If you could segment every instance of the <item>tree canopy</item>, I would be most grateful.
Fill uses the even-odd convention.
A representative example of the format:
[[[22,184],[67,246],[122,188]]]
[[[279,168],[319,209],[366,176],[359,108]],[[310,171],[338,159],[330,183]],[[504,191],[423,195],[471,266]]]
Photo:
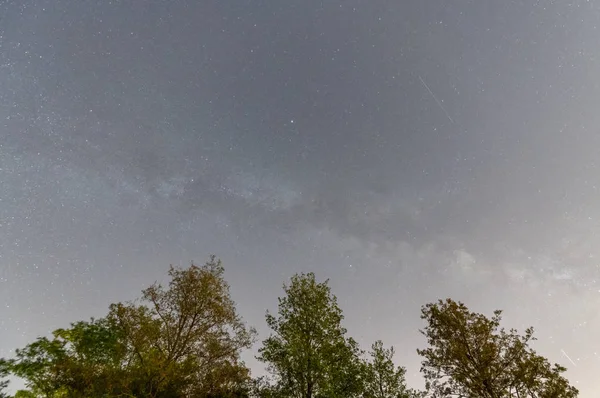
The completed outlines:
[[[0,398],[8,398],[9,394],[5,391],[8,386],[8,380],[4,379],[8,376],[8,371],[3,365],[3,363],[0,363]]]
[[[491,318],[472,312],[462,303],[447,299],[424,305],[421,310],[427,347],[416,351],[423,357],[421,371],[426,383],[426,391],[417,391],[408,387],[405,379],[406,369],[394,362],[394,347],[387,348],[381,340],[375,341],[368,352],[364,352],[343,325],[344,315],[327,280],[319,282],[313,273],[295,274],[284,287],[275,314],[266,311],[266,321],[271,333],[262,341],[257,358],[267,366],[268,376],[253,379],[249,369],[241,359],[242,351],[252,348],[257,332],[244,323],[233,302],[221,261],[212,256],[204,265],[185,268],[170,267],[168,273],[170,280],[166,287],[156,282],[143,290],[138,301],[111,304],[105,317],[72,323],[17,350],[12,358],[0,359],[0,398],[8,398],[6,377],[15,376],[25,380],[27,389],[19,391],[13,396],[21,398],[147,397],[152,398],[233,398],[250,397],[275,398],[577,398],[578,392],[564,376],[565,368],[550,362],[531,348],[530,343],[535,340],[532,327],[521,334],[501,327],[501,311],[495,311]]]
[[[417,352],[424,358],[421,370],[427,382],[427,390],[431,397],[532,398],[570,398],[578,396],[578,390],[570,385],[561,374],[567,369],[557,364],[551,365],[547,359],[539,355],[528,346],[533,339],[533,328],[528,328],[523,335],[519,335],[515,329],[506,330],[500,326],[502,312],[497,310],[491,318],[472,312],[462,303],[448,299],[423,306],[421,318],[428,323],[422,332],[430,346]]]
[[[201,267],[193,265],[186,269],[170,268],[169,275],[171,280],[167,289],[157,283],[142,292],[141,303],[119,303],[111,305],[108,315],[103,319],[74,323],[69,329],[57,329],[51,338],[42,337],[22,349],[17,350],[15,357],[5,362],[7,371],[25,380],[30,392],[37,397],[140,396],[149,397],[204,397],[240,394],[249,388],[249,370],[240,359],[241,350],[251,346],[255,332],[244,324],[236,311],[234,302],[230,299],[229,286],[223,276],[222,263],[211,256],[211,260]]]
[[[293,275],[289,285],[284,285],[285,296],[280,298],[277,316],[267,313],[266,321],[273,333],[264,341],[258,358],[267,364],[270,371],[276,378],[276,389],[288,397],[308,398],[315,397],[358,396],[362,390],[362,378],[359,345],[351,338],[346,337],[346,329],[341,325],[343,314],[337,303],[337,298],[332,294],[327,281],[318,284],[313,273]]]
[[[393,361],[394,351],[394,347],[385,348],[382,341],[378,340],[371,346],[370,359],[365,362],[365,377],[364,398],[409,398],[414,397],[415,392],[407,388],[405,380],[406,369],[395,365]]]

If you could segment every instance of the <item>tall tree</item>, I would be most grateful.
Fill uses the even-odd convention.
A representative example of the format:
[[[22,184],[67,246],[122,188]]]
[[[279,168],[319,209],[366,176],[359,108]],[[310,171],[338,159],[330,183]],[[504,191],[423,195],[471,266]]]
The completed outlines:
[[[318,283],[313,273],[293,275],[289,286],[284,285],[285,296],[279,298],[278,317],[267,312],[266,321],[272,332],[260,348],[258,359],[267,364],[270,371],[275,378],[276,384],[270,391],[286,397],[308,398],[317,397],[355,397],[362,391],[362,386],[360,352],[356,343],[353,339],[346,337],[346,329],[342,327],[343,314],[337,303],[337,299],[331,292],[328,282]]]
[[[210,261],[201,267],[193,265],[187,269],[170,268],[169,275],[171,280],[167,289],[156,283],[142,292],[142,303],[113,304],[106,318],[72,324],[70,328],[55,330],[51,338],[43,337],[17,351],[15,358],[1,361],[2,368],[26,381],[30,394],[37,397],[141,396],[155,398],[197,397],[208,398],[243,397],[251,388],[249,370],[240,359],[241,350],[250,347],[255,332],[243,323],[229,294],[229,287],[223,276],[222,263],[211,256]]]
[[[462,303],[448,299],[423,306],[421,318],[427,322],[427,326],[420,332],[426,337],[430,347],[417,351],[423,358],[421,370],[426,380],[428,395],[435,398],[450,397],[509,398],[573,398],[578,396],[578,391],[561,375],[567,369],[557,364],[551,365],[547,359],[539,355],[529,347],[529,343],[534,340],[532,328],[528,328],[523,335],[519,335],[513,328],[508,331],[500,327],[502,311],[497,310],[491,318],[472,312]]]
[[[365,375],[365,389],[364,398],[408,398],[412,397],[413,392],[407,388],[405,378],[406,369],[402,367],[396,367],[393,361],[394,351],[394,347],[385,348],[382,341],[378,340],[372,345],[370,353],[370,361],[366,362]]]
[[[221,261],[212,256],[204,266],[193,265],[187,269],[170,268],[169,273],[171,280],[167,289],[157,283],[142,292],[142,306],[133,303],[112,305],[109,317],[115,321],[124,335],[132,354],[131,361],[137,365],[139,379],[144,380],[142,388],[145,394],[153,396],[172,396],[174,390],[193,396],[219,396],[234,390],[243,390],[249,382],[249,370],[240,359],[241,350],[251,347],[255,334],[254,329],[247,327],[237,313],[235,305],[230,296],[229,286],[224,277],[224,270]]]

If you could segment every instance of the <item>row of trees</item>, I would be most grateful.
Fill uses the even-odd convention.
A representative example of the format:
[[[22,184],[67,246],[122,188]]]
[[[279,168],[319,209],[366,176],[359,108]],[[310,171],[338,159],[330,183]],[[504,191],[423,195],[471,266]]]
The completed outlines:
[[[528,346],[533,339],[533,329],[527,329],[524,335],[500,327],[501,312],[497,310],[491,318],[469,311],[464,304],[448,299],[423,306],[421,316],[426,325],[421,332],[427,339],[428,348],[417,351],[423,358],[421,371],[426,381],[425,391],[412,390],[405,385],[405,369],[394,364],[394,350],[377,340],[365,354],[342,326],[343,314],[327,282],[318,282],[312,273],[295,275],[285,287],[276,314],[267,313],[266,320],[272,332],[263,342],[257,358],[268,366],[269,377],[253,379],[248,368],[240,359],[241,352],[251,347],[256,339],[256,331],[245,324],[238,314],[231,298],[221,262],[213,257],[204,265],[169,269],[170,283],[166,288],[157,283],[143,291],[139,301],[113,304],[104,318],[72,323],[69,328],[55,330],[51,337],[41,337],[17,352],[13,358],[0,360],[0,377],[12,375],[25,379],[27,390],[18,391],[15,397],[43,398],[124,397],[174,398],[179,397],[225,398],[243,397],[286,398],[414,398],[418,397],[511,398],[569,398],[578,396],[578,391],[561,375],[566,369],[558,365],[552,365]]]

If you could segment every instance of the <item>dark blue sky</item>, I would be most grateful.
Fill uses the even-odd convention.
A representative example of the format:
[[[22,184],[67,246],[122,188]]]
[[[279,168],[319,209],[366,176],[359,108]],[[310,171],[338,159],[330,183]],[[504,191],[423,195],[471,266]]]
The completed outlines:
[[[166,276],[167,265],[204,261],[211,252],[222,258],[241,314],[265,336],[264,310],[275,308],[282,283],[295,272],[315,271],[320,278],[329,277],[346,314],[348,330],[366,347],[378,337],[397,348],[399,364],[407,366],[411,384],[421,386],[415,349],[426,344],[418,333],[420,305],[448,295],[479,311],[505,310],[506,324],[520,329],[533,324],[539,331],[538,351],[570,368],[568,374],[585,398],[595,398],[600,390],[600,345],[598,341],[600,297],[600,226],[598,150],[600,146],[600,6],[590,1],[175,1],[18,1],[0,2],[0,356],[67,322],[104,314],[109,303],[135,298],[143,287]]]

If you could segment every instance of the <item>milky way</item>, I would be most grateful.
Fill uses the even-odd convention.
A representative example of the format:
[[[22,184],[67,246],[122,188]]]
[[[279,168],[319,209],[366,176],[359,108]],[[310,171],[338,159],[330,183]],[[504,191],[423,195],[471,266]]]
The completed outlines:
[[[366,347],[379,338],[396,347],[398,363],[407,367],[409,384],[420,387],[418,347],[424,347],[418,309],[428,301],[450,296],[481,312],[503,309],[507,326],[522,329],[532,324],[537,330],[539,352],[569,367],[568,376],[586,398],[596,398],[600,389],[600,316],[600,171],[598,167],[600,82],[600,6],[589,1],[359,1],[211,1],[14,1],[0,4],[0,356],[69,322],[104,314],[109,303],[136,298],[143,287],[165,278],[168,265],[204,261],[211,252],[222,258],[241,314],[265,336],[264,311],[275,308],[282,283],[295,272],[315,271],[320,278],[329,278],[346,314],[349,332]],[[249,352],[246,357],[256,374],[262,371]]]

